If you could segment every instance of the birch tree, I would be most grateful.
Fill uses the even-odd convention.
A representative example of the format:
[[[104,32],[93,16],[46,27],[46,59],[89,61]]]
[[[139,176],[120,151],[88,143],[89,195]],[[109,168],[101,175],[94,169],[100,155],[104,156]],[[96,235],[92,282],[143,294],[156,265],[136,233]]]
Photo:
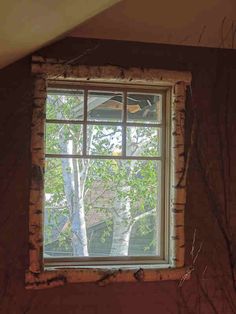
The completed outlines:
[[[66,202],[66,206],[68,213],[68,220],[66,223],[70,230],[68,236],[70,237],[74,256],[88,256],[88,246],[84,204],[85,184],[90,163],[90,160],[80,160],[73,158],[61,158],[63,187],[65,194]],[[77,126],[62,125],[58,128],[52,127],[47,133],[49,138],[48,140],[51,146],[56,146],[56,152],[64,154],[78,154],[82,146],[82,128]],[[54,103],[52,107],[58,120],[66,120],[65,102],[63,102],[63,97],[55,96],[48,100]],[[78,109],[79,102],[76,101],[74,105],[70,109],[70,113]],[[92,131],[89,137],[89,141],[92,141]],[[66,104],[68,104],[68,97],[66,98]],[[76,100],[72,98],[72,103]]]
[[[129,251],[130,236],[134,225],[139,221],[151,215],[157,214],[157,183],[158,179],[157,175],[158,169],[154,161],[128,160],[113,160],[111,161],[101,161],[97,166],[94,162],[90,172],[97,173],[99,178],[106,190],[112,191],[113,196],[108,207],[113,224],[112,235],[112,242],[110,256],[127,256]],[[157,144],[157,134],[149,129],[144,129],[132,128],[128,134],[127,156],[141,156],[146,154],[149,156],[155,155],[158,149]],[[107,151],[114,151],[116,147],[112,147],[111,139],[107,138],[103,143],[103,150],[106,146]],[[102,172],[98,171],[100,167],[104,170]],[[100,136],[105,135],[100,133]]]

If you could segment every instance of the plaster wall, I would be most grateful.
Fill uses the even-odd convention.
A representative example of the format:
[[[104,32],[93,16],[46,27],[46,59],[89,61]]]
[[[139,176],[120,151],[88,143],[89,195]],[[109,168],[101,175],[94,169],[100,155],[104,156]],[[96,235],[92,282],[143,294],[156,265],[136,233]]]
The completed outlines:
[[[186,151],[190,151],[190,164],[187,180],[187,202],[185,219],[186,229],[186,265],[194,266],[191,280],[184,282],[182,286],[178,282],[128,283],[113,284],[101,287],[95,284],[69,284],[62,287],[38,291],[26,291],[24,285],[24,273],[28,263],[28,209],[30,174],[30,131],[32,108],[32,82],[30,70],[30,56],[0,71],[0,103],[1,107],[0,124],[1,151],[0,162],[0,186],[1,204],[0,227],[0,314],[37,314],[45,313],[61,314],[67,313],[72,314],[83,313],[87,314],[156,313],[236,313],[236,294],[233,282],[235,257],[236,230],[236,169],[234,161],[236,157],[236,111],[235,106],[236,52],[225,50],[123,42],[68,38],[38,52],[43,56],[70,59],[80,56],[77,60],[80,64],[97,65],[111,64],[126,67],[130,66],[182,70],[191,70],[193,77],[192,87],[188,92],[186,112]]]

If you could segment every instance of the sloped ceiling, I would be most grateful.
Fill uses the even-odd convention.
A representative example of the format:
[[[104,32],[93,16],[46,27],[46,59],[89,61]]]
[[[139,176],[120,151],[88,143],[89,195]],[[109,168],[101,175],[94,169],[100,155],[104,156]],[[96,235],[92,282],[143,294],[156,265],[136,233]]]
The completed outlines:
[[[136,0],[124,0],[84,23],[74,30],[70,35],[72,36],[98,38],[124,40],[147,42],[187,45],[212,47],[227,48],[236,48],[236,0],[161,0],[144,0],[140,1]]]
[[[76,26],[107,8],[120,0],[35,0],[2,0],[0,4],[0,68],[1,68],[43,46],[57,39],[69,31]]]

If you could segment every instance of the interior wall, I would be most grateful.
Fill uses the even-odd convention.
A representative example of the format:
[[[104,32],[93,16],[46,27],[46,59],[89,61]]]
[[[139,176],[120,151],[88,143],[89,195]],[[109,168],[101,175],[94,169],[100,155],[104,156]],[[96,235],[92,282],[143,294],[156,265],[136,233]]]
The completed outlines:
[[[186,265],[191,267],[191,280],[180,282],[171,281],[147,283],[142,282],[111,284],[101,288],[96,284],[69,284],[62,287],[37,291],[26,291],[24,285],[24,273],[28,263],[28,216],[30,172],[30,133],[32,106],[32,80],[30,72],[30,57],[26,58],[0,71],[0,96],[1,110],[0,121],[1,133],[0,181],[1,203],[0,230],[0,313],[21,314],[46,314],[83,313],[87,314],[104,313],[207,313],[236,313],[236,296],[234,278],[236,213],[235,209],[236,193],[236,169],[234,162],[236,155],[236,117],[234,83],[236,79],[236,53],[232,51],[152,44],[148,44],[68,38],[40,51],[41,56],[54,57],[70,60],[76,58],[76,63],[92,65],[105,65],[110,64],[125,67],[134,66],[181,70],[191,70],[193,77],[192,87],[188,91],[186,114],[186,156],[189,156],[189,169],[187,177],[187,202],[185,219],[186,231]]]

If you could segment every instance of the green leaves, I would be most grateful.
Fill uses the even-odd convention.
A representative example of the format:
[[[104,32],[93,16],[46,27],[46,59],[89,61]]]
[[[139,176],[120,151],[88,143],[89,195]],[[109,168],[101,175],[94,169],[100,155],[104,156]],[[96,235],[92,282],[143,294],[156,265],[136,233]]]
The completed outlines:
[[[77,154],[82,155],[83,139],[83,134],[82,125],[72,124],[65,124],[47,123],[46,128],[46,154]]]
[[[83,91],[77,90],[66,90],[64,91],[60,89],[61,90],[54,90],[48,93],[47,100],[46,109],[46,113],[47,119],[58,119],[58,110],[60,110],[60,119],[67,120],[82,120],[83,118],[84,99],[84,95]]]

